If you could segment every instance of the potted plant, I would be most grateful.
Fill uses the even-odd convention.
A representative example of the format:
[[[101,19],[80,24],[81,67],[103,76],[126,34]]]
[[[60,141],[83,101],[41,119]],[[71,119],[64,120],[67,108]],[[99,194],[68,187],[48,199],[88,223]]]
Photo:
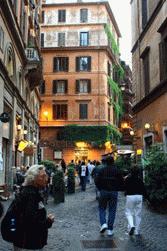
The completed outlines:
[[[65,191],[64,176],[63,172],[61,170],[57,170],[56,168],[54,175],[53,176],[53,192],[54,202],[57,203],[64,202],[65,200]]]
[[[68,167],[67,176],[68,176],[67,181],[67,192],[70,193],[75,193],[75,170],[74,166],[70,165],[72,166],[69,165]]]

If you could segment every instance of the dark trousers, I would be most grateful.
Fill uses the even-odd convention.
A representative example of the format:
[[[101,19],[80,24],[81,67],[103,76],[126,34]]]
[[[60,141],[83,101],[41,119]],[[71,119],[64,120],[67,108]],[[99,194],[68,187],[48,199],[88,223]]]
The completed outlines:
[[[85,176],[81,176],[80,179],[81,186],[81,190],[84,191],[86,190],[86,185],[87,177]]]

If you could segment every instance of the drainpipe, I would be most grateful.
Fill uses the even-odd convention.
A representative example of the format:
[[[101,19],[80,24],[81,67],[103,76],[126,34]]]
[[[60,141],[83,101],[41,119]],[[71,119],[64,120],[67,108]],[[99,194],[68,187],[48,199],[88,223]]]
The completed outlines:
[[[140,48],[140,43],[139,38],[138,39],[138,50],[139,64],[139,78],[140,90],[139,88],[140,94],[139,92],[140,99],[141,101],[142,93],[141,78],[141,66],[140,55],[141,55],[140,51],[141,53]],[[140,6],[139,5],[139,0],[137,2],[138,16],[138,37],[140,36],[140,17],[139,12],[140,14],[139,10]]]

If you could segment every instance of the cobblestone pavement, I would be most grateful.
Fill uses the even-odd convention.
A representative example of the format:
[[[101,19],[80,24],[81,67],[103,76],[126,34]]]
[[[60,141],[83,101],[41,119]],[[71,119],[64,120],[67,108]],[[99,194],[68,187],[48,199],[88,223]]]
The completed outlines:
[[[94,186],[88,187],[86,192],[77,192],[71,195],[67,195],[65,202],[55,206],[51,198],[49,201],[48,208],[47,206],[48,213],[54,213],[55,217],[55,222],[49,232],[48,244],[44,251],[107,251],[111,250],[120,251],[167,251],[167,215],[158,214],[149,210],[144,204],[143,208],[142,229],[140,237],[129,237],[126,231],[126,227],[127,223],[124,214],[125,197],[121,194],[119,196],[119,201],[115,226],[115,232],[114,237],[109,237],[104,234],[103,236],[99,234],[98,204],[95,197]],[[0,236],[0,251],[9,251],[13,249],[10,244],[3,241]],[[9,202],[3,202],[7,206]],[[88,249],[87,245],[91,245]]]

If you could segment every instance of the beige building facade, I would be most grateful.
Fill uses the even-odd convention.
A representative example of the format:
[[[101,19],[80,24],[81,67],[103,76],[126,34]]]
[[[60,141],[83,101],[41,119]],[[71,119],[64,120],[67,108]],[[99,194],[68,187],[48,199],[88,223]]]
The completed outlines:
[[[135,144],[136,148],[141,148],[145,151],[154,143],[158,142],[163,143],[165,151],[167,150],[167,114],[165,108],[167,105],[167,2],[162,0],[147,1],[131,0],[132,12],[132,63],[133,85],[133,91],[135,95],[134,105],[133,109],[135,116],[134,127],[135,125]]]
[[[6,0],[0,2],[0,114],[5,112],[9,115],[10,119],[7,123],[0,122],[0,185],[6,184],[11,186],[13,183],[13,174],[18,166],[19,167],[37,163],[37,151],[35,150],[38,143],[39,126],[38,123],[38,115],[40,106],[39,101],[39,92],[37,87],[42,79],[42,69],[39,48],[39,43],[38,39],[39,31],[39,25],[40,1],[18,1]],[[25,151],[22,150],[20,145],[21,141],[28,143]]]

